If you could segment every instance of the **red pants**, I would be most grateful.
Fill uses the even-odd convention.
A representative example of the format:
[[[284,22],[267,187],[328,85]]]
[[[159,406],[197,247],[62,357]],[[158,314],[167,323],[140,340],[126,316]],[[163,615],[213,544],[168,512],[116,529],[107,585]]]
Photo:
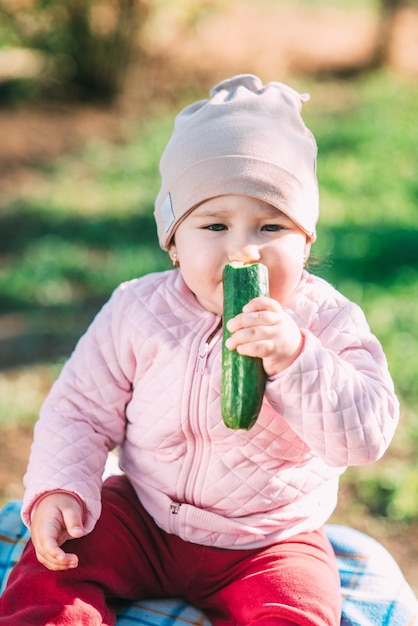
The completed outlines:
[[[142,507],[126,477],[119,476],[108,479],[103,488],[103,512],[93,532],[81,539],[71,540],[71,551],[79,555],[79,566],[74,570],[52,572],[38,562],[31,541],[10,576],[8,586],[0,600],[0,626],[113,626],[115,622],[115,600],[120,599],[133,600],[162,597],[182,597],[192,605],[203,610],[215,626],[265,626],[339,626],[341,613],[340,581],[332,548],[322,531],[302,534],[262,550],[230,550],[202,546],[186,542],[159,529]]]

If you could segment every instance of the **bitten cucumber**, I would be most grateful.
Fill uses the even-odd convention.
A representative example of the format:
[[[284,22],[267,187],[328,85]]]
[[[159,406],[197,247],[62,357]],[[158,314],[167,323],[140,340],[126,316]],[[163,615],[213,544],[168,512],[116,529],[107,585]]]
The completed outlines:
[[[225,266],[223,274],[223,332],[222,355],[222,379],[221,402],[222,417],[226,426],[232,429],[250,429],[255,423],[259,414],[264,394],[266,378],[261,359],[240,354],[235,350],[230,350],[225,346],[225,342],[231,335],[227,328],[227,322],[241,312],[244,306],[255,297],[269,295],[268,271],[266,266],[260,263],[256,263],[248,265],[229,264]]]

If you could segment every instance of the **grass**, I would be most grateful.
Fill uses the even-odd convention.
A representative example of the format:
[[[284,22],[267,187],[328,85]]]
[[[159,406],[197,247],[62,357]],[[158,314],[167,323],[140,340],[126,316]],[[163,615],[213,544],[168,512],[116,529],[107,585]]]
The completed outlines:
[[[158,188],[158,160],[170,132],[175,111],[142,121],[132,128],[129,143],[114,145],[96,138],[79,151],[40,165],[33,173],[34,183],[30,194],[4,198],[0,207],[0,304],[3,320],[12,327],[0,342],[0,425],[34,421],[41,401],[64,359],[97,310],[118,283],[129,278],[169,267],[167,256],[158,247],[152,212],[154,198]],[[402,425],[386,458],[363,474],[351,469],[343,479],[351,485],[358,501],[374,514],[404,521],[418,518],[418,487],[414,468],[418,445],[418,428],[414,419],[418,404],[418,335],[417,324],[418,278],[418,233],[417,224],[418,184],[416,176],[418,129],[414,104],[418,96],[418,87],[388,74],[377,74],[351,82],[296,82],[295,87],[312,94],[311,102],[304,106],[304,117],[315,134],[319,148],[318,171],[321,193],[321,219],[313,252],[320,260],[317,271],[364,308],[372,328],[384,346],[402,406]]]
[[[416,86],[402,84],[393,78],[378,74],[355,84],[355,96],[350,106],[329,116],[321,113],[314,120],[318,142],[324,156],[320,157],[319,175],[322,191],[322,220],[319,229],[318,246],[320,254],[329,255],[331,263],[322,274],[364,308],[372,328],[383,343],[399,393],[409,406],[418,406],[418,352],[417,348],[418,334],[416,329],[418,285],[418,230],[417,226],[418,184],[415,171],[418,152],[418,133],[410,98],[418,95]]]
[[[383,344],[401,403],[402,422],[389,453],[377,464],[364,472],[363,468],[349,470],[343,480],[350,483],[357,500],[371,513],[398,520],[409,520],[418,518],[418,492],[414,469],[418,443],[415,414],[418,406],[418,332],[416,327],[418,294],[418,232],[417,223],[418,185],[415,172],[418,153],[418,132],[410,99],[417,96],[417,86],[402,83],[392,76],[377,74],[354,83],[336,84],[335,105],[326,110],[315,109],[310,116],[319,147],[319,178],[321,190],[321,215],[316,253],[327,260],[320,273],[364,308],[372,329]],[[321,96],[322,85],[314,85],[313,92]]]

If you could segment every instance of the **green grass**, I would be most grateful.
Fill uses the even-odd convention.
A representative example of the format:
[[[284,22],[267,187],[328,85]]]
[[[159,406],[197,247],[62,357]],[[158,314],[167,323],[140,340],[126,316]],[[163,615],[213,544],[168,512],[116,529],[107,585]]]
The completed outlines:
[[[81,153],[66,155],[52,163],[42,164],[36,174],[38,183],[30,196],[17,196],[7,205],[0,207],[0,244],[3,260],[0,270],[0,305],[3,311],[22,310],[43,306],[67,306],[102,301],[119,282],[138,275],[158,270],[167,265],[167,257],[158,247],[153,215],[153,202],[158,186],[158,159],[171,128],[171,118],[150,121],[145,130],[141,126],[130,143],[116,146],[99,140],[91,141]]]
[[[319,147],[318,171],[321,193],[321,219],[318,229],[318,241],[313,250],[324,263],[319,273],[364,308],[371,327],[383,344],[401,403],[401,425],[390,450],[382,461],[370,468],[350,469],[342,480],[350,484],[357,500],[371,513],[402,521],[418,518],[418,494],[415,465],[418,448],[418,430],[415,417],[418,406],[418,266],[418,184],[416,174],[418,155],[418,128],[412,103],[418,94],[418,87],[384,74],[376,74],[352,83],[332,83],[312,85],[312,101],[304,108]]]
[[[337,86],[336,99],[340,104],[335,110],[324,112],[319,108],[311,113],[311,124],[315,129],[319,150],[319,162],[318,173],[321,191],[321,220],[318,230],[318,242],[315,252],[330,260],[321,273],[365,309],[371,326],[384,345],[397,387],[404,400],[413,405],[418,405],[418,359],[416,322],[418,310],[418,181],[416,175],[416,165],[418,158],[418,128],[412,103],[418,94],[418,86],[405,84],[393,77],[378,74],[351,85]],[[321,94],[321,85],[315,85],[315,92]]]
[[[403,521],[418,518],[418,490],[414,463],[418,449],[418,427],[414,418],[418,405],[418,227],[418,180],[415,172],[418,159],[418,129],[415,106],[418,96],[418,86],[387,74],[376,74],[351,82],[331,82],[293,81],[295,87],[311,93],[312,100],[304,106],[304,117],[315,135],[319,146],[318,171],[321,194],[321,218],[313,253],[321,260],[317,271],[364,308],[372,328],[382,341],[402,405],[402,425],[386,458],[365,472],[350,470],[343,480],[350,482],[357,499],[374,514]],[[50,163],[42,163],[34,170],[32,191],[2,200],[0,207],[0,303],[3,320],[20,320],[12,338],[0,339],[0,424],[34,420],[41,401],[64,359],[97,310],[118,283],[129,278],[169,267],[167,255],[158,248],[153,215],[153,202],[159,185],[158,160],[171,130],[174,112],[150,118],[132,126],[128,143],[115,145],[96,138],[78,152],[66,154]]]

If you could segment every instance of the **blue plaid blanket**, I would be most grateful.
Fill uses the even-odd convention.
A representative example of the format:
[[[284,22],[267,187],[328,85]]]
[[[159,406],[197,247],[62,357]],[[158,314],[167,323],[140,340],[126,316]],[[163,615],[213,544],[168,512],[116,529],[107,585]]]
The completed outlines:
[[[418,601],[393,558],[382,545],[363,533],[341,525],[327,525],[326,530],[337,557],[340,574],[343,603],[341,626],[418,626]],[[143,601],[131,604],[118,612],[117,626],[180,626],[186,624],[194,626],[210,626],[210,623],[203,614],[179,599]],[[19,558],[29,537],[29,532],[22,522],[20,516],[21,501],[13,501],[4,506],[0,511],[0,593],[3,591],[12,568]]]

